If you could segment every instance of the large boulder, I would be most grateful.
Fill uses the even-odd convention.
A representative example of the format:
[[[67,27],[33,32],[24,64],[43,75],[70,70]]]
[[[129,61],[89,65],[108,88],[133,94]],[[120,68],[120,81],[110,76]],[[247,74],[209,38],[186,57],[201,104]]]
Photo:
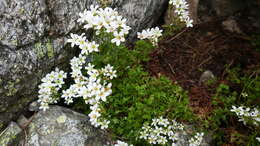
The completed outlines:
[[[52,106],[46,112],[40,111],[33,116],[29,120],[22,116],[18,119],[18,125],[14,122],[10,122],[8,126],[0,135],[0,145],[3,146],[54,146],[98,146],[111,145],[112,142],[107,134],[103,131],[99,129],[95,128],[90,124],[88,116],[78,113],[66,108],[58,106]]]
[[[231,16],[238,12],[243,10],[250,6],[254,2],[251,0],[246,0],[248,1],[242,0],[199,0],[197,14],[198,12],[198,19],[202,22],[214,20],[214,19],[219,18]]]
[[[33,116],[31,121],[26,130],[28,135],[24,139],[20,139],[20,144],[23,144],[33,146],[54,146],[52,145],[59,146],[98,146],[109,145],[110,141],[104,132],[100,130],[95,128],[90,124],[88,116],[78,113],[66,108],[58,106],[51,106],[48,110],[44,112],[42,111],[38,112],[35,116]]]
[[[12,119],[15,119],[19,112],[23,110],[28,103],[36,99],[37,90],[36,90],[41,78],[48,72],[56,66],[60,67],[68,63],[69,59],[75,55],[75,49],[68,47],[65,43],[70,32],[76,32],[80,31],[80,26],[76,22],[79,12],[81,12],[92,4],[97,4],[104,0],[11,0],[0,0],[0,85],[0,128]],[[136,32],[144,28],[151,27],[156,24],[163,12],[168,1],[164,0],[110,0],[111,7],[116,8],[122,15],[128,19],[128,24],[133,28],[129,36],[129,41],[133,40],[136,36]]]

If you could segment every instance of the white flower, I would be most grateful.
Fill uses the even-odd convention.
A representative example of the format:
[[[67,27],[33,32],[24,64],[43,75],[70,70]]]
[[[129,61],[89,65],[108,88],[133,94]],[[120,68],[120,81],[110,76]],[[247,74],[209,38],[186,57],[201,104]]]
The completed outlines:
[[[98,52],[99,51],[98,47],[100,46],[97,44],[93,41],[94,42],[90,42],[88,45],[89,50],[90,54],[92,52]]]
[[[122,18],[122,16],[118,16],[117,18],[116,16],[116,21],[118,26],[124,28],[126,26],[126,22],[127,20]]]
[[[91,70],[88,70],[87,72],[89,76],[89,81],[92,82],[96,81],[99,75],[99,71],[95,69]]]
[[[121,42],[125,42],[125,40],[124,33],[120,32],[121,33],[115,32],[114,31],[114,36],[115,38],[111,40],[112,43],[116,43],[117,46],[119,46]]]
[[[96,111],[92,111],[88,116],[90,117],[90,122],[97,121],[97,119],[102,115]]]
[[[179,17],[181,21],[186,23],[186,27],[193,27],[193,20],[189,17],[189,13],[188,10],[189,6],[187,2],[184,0],[170,0],[169,3],[169,4],[174,6],[175,8],[175,12]]]
[[[73,87],[72,85],[69,89],[65,90],[63,90],[63,92],[61,93],[63,93],[61,97],[65,99],[65,102],[68,104],[73,103],[73,99],[71,98],[75,97],[76,92],[75,94],[74,90],[75,91],[73,88]]]
[[[100,122],[101,129],[107,129],[110,122],[111,121],[105,120]]]
[[[67,74],[63,71],[56,68],[55,71],[53,71],[45,76],[42,80],[42,82],[39,86],[39,90],[38,92],[39,94],[38,99],[39,97],[38,101],[40,104],[40,109],[42,109],[44,111],[48,109],[49,108],[48,106],[49,104],[58,103],[56,102],[60,99],[56,98],[53,98],[52,95],[57,93],[64,83],[64,79],[66,78]]]
[[[105,32],[111,33],[116,31],[121,32],[125,35],[127,35],[130,29],[130,27],[126,25],[126,21],[128,21],[121,16],[120,16],[117,11],[111,8],[100,8],[97,6],[91,5],[90,8],[90,10],[86,10],[82,13],[80,13],[80,17],[78,20],[78,22],[85,23],[84,28],[86,29],[93,28],[96,32],[97,35],[99,35],[101,30],[104,28],[105,28]],[[119,44],[118,38],[116,42]],[[122,42],[123,39],[119,39],[122,40],[119,42]],[[124,37],[122,34],[121,37]]]
[[[147,140],[148,143],[153,144],[165,144],[169,142],[167,141],[172,141],[173,144],[174,142],[174,141],[178,140],[179,136],[180,135],[176,132],[183,129],[178,129],[183,127],[180,124],[173,120],[173,122],[170,122],[169,120],[162,117],[158,118],[156,118],[152,119],[152,123],[150,125],[146,124],[142,127],[139,138],[142,139]]]
[[[204,133],[196,133],[196,135],[189,140],[189,146],[199,146],[201,143],[203,139]]]
[[[142,40],[148,38],[150,36],[148,32],[150,29],[146,29],[148,30],[144,30],[141,32],[137,32],[137,37]]]
[[[229,111],[234,112],[235,112],[238,117],[239,117],[239,121],[243,122],[245,125],[249,122],[251,122],[254,124],[252,125],[258,126],[260,122],[260,118],[259,120],[260,114],[257,108],[251,109],[249,107],[239,106],[241,107],[232,106],[232,109]]]
[[[137,33],[137,37],[142,40],[145,39],[147,39],[152,42],[154,46],[157,46],[158,44],[158,38],[162,36],[162,30],[161,30],[157,27],[153,28],[144,30],[140,33],[140,32]]]
[[[116,72],[117,71],[113,70],[113,66],[112,66],[109,64],[105,66],[106,67],[102,69],[102,74],[103,72],[104,76],[109,77],[107,78],[112,79],[116,77],[117,77]]]
[[[95,66],[90,63],[88,63],[88,65],[84,68],[88,71],[89,71],[93,70]]]
[[[186,27],[193,27],[193,20],[189,19],[187,19],[186,22]]]
[[[153,37],[158,38],[161,36],[162,36],[162,30],[159,29],[159,27],[154,27],[156,28],[151,28],[151,31],[153,35]]]
[[[132,29],[128,26],[124,26],[120,32],[125,35],[126,35],[130,32],[128,31]]]
[[[67,42],[70,43],[71,43],[71,47],[75,47],[73,46],[76,45],[78,41],[79,36],[76,34],[71,33],[71,35],[70,33],[71,39],[68,39]]]

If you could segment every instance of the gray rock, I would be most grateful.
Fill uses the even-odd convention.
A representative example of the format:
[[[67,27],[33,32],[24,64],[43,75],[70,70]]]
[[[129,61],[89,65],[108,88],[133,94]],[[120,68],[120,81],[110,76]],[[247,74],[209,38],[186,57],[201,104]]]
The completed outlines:
[[[210,71],[208,70],[204,72],[203,72],[200,78],[199,83],[203,83],[206,84],[210,81],[214,80],[215,78],[214,74]]]
[[[13,145],[17,145],[17,141],[18,141],[21,135],[22,129],[14,122],[10,122],[10,123],[6,129],[1,133],[0,134],[0,145],[2,146]]]
[[[8,47],[1,48],[0,57],[0,81],[1,79],[0,86],[1,87],[0,94],[0,123],[7,124],[9,120],[15,118],[16,114],[22,111],[29,103],[37,98],[36,93],[36,89],[38,84],[43,76],[49,72],[52,68],[58,64],[64,64],[69,61],[73,54],[71,50],[65,47],[65,37],[58,37],[54,39],[49,37],[41,40],[31,45],[26,46],[23,48],[15,50],[7,48]]]
[[[151,27],[158,22],[159,19],[163,19],[162,15],[164,12],[166,8],[168,1],[169,0],[113,0],[111,5],[113,6],[111,7],[117,8],[120,14],[126,18],[128,19],[127,23],[132,29],[130,34],[128,40],[132,41],[136,36],[136,33],[141,30],[147,28]]]
[[[178,139],[175,144],[177,145],[175,146],[187,146],[189,145],[189,141],[193,136],[194,138],[195,130],[194,126],[190,125],[184,125],[185,129],[186,130],[184,130],[177,132],[178,137],[179,135]],[[211,144],[212,142],[212,135],[207,133],[206,135],[205,133],[202,139],[202,141],[200,145],[201,146],[209,146],[213,144]]]
[[[17,121],[17,123],[21,128],[25,128],[29,123],[30,122],[24,115],[20,115]]]
[[[231,18],[229,19],[228,19],[222,22],[222,25],[224,29],[230,32],[235,33],[241,34],[242,32],[237,23],[236,20],[235,20]]]
[[[41,111],[36,114],[33,119],[29,125],[27,129],[28,130],[27,134],[26,145],[35,146],[54,146],[52,145],[59,146],[101,146],[109,144],[109,139],[105,136],[104,132],[101,131],[91,126],[88,116],[81,114],[75,112],[69,109],[58,106],[52,106],[45,112]],[[24,140],[19,141],[22,143]]]
[[[212,0],[212,6],[215,11],[218,17],[219,16],[229,16],[235,13],[235,12],[244,8],[247,6],[247,2],[246,2],[243,0]]]
[[[98,4],[98,0],[46,0],[48,9],[50,12],[49,17],[52,23],[51,27],[49,31],[49,35],[57,35],[55,34],[61,35],[65,35],[69,33],[70,31],[79,29],[79,26],[76,20],[78,19],[78,14],[84,10],[84,9],[89,8],[89,6],[93,4],[96,5]]]
[[[198,14],[198,18],[199,18],[201,22],[205,22],[209,21],[214,20],[219,17],[223,17],[230,16],[239,11],[242,10],[248,6],[253,1],[237,0],[199,0],[198,7],[198,11],[197,9]]]
[[[62,69],[67,65],[69,60],[73,57],[76,51],[75,48],[68,47],[65,43],[69,33],[81,31],[79,24],[75,23],[78,17],[78,13],[89,7],[92,4],[97,4],[101,0],[11,0],[0,0],[0,85],[0,125],[5,125],[12,119],[17,118],[17,113],[28,108],[24,107],[37,98],[37,86],[40,82],[41,78],[52,69],[57,66]],[[135,38],[136,32],[148,27],[152,27],[159,20],[168,1],[164,0],[110,0],[111,6],[118,9],[121,14],[128,19],[128,23],[132,28],[128,41],[131,41]]]
[[[40,107],[40,103],[36,101],[35,101],[31,103],[30,102],[28,109],[28,110],[33,112],[41,110],[38,108]]]
[[[1,36],[0,40],[1,44],[8,46],[13,48],[31,43],[35,41],[41,37],[43,37],[44,33],[50,26],[50,21],[48,15],[47,16],[48,10],[45,0],[21,0],[19,1],[15,0],[11,1],[7,0],[1,0],[0,3],[0,18],[1,16],[0,23],[0,36]]]

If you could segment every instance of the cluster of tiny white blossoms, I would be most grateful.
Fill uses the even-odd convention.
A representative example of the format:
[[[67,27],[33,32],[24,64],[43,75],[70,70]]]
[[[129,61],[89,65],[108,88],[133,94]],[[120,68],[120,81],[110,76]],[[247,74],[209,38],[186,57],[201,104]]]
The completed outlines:
[[[101,103],[107,101],[107,97],[112,94],[112,85],[109,81],[117,77],[116,72],[112,66],[108,63],[104,68],[96,69],[94,65],[87,61],[91,53],[99,52],[99,44],[94,41],[88,41],[84,33],[80,34],[82,35],[70,34],[71,38],[66,41],[71,44],[71,47],[78,46],[81,50],[80,55],[71,59],[70,62],[72,72],[70,74],[74,81],[74,83],[67,89],[62,91],[61,99],[62,97],[64,99],[66,104],[73,103],[74,98],[82,97],[84,99],[85,103],[90,105],[91,112],[89,114],[91,124],[102,129],[108,128],[109,121],[103,118],[102,117],[102,110]],[[125,37],[130,29],[130,27],[126,25],[126,19],[123,19],[114,9],[108,8],[103,9],[92,5],[88,11],[86,10],[80,14],[79,22],[85,23],[84,28],[88,29],[92,28],[97,32],[97,36],[100,33],[111,33],[115,36],[111,41],[117,45],[120,45],[120,43],[125,41]],[[44,78],[42,80],[43,83],[40,86],[39,97],[39,101],[41,104],[41,109],[46,110],[49,104],[57,103],[60,98],[52,98],[53,93],[57,93],[64,83],[63,79],[67,76],[63,71],[58,70],[49,74]]]
[[[55,70],[48,74],[41,80],[42,82],[39,86],[39,92],[38,90],[39,96],[38,102],[40,103],[40,107],[38,107],[44,111],[49,108],[49,104],[52,104],[57,103],[58,99],[58,98],[52,96],[54,95],[58,93],[58,92],[61,88],[64,83],[64,79],[66,78],[67,74],[63,71],[56,68]]]
[[[235,112],[238,117],[239,117],[239,121],[243,122],[245,126],[248,122],[252,122],[254,124],[252,125],[258,126],[260,122],[260,113],[258,109],[257,108],[251,109],[249,107],[241,106],[240,107],[232,106],[231,112]]]
[[[196,135],[189,140],[189,146],[199,146],[201,143],[203,139],[204,133],[203,132],[201,133],[196,133]]]
[[[85,35],[77,36],[73,34],[74,38],[68,39],[72,46],[77,45],[81,50],[79,57],[74,57],[70,62],[71,68],[72,70],[71,75],[74,80],[74,84],[70,86],[71,87],[63,92],[62,98],[64,98],[66,103],[69,104],[73,102],[73,97],[81,97],[84,99],[85,103],[91,105],[90,109],[93,110],[89,114],[91,124],[102,129],[108,128],[109,121],[101,117],[101,113],[100,102],[107,102],[107,98],[112,92],[112,88],[111,90],[112,84],[108,82],[116,77],[117,77],[116,72],[110,64],[106,65],[105,67],[100,69],[96,69],[94,65],[90,63],[87,63],[87,55],[93,52],[97,52],[100,50],[98,49],[99,45],[95,42],[89,42],[85,39]],[[87,44],[86,47],[80,47],[82,39]],[[85,71],[86,75],[83,74],[83,71]]]
[[[161,30],[157,27],[153,28],[144,30],[141,31],[143,32],[139,32],[137,33],[137,37],[142,40],[147,39],[152,42],[153,45],[156,46],[158,45],[158,39],[161,35],[162,37],[162,30]]]
[[[75,45],[79,47],[81,50],[81,54],[84,55],[88,55],[93,52],[97,52],[99,51],[98,46],[99,48],[99,43],[98,45],[95,41],[89,42],[86,38],[85,34],[83,33],[80,35],[75,34],[71,33],[71,35],[70,33],[71,39],[68,39],[67,42],[71,43],[71,46],[74,47]]]
[[[163,145],[170,142],[174,145],[174,144],[180,137],[177,131],[183,130],[184,128],[184,126],[174,120],[171,121],[162,117],[158,118],[153,119],[151,124],[150,125],[146,123],[142,128],[142,130],[140,133],[140,137],[138,138],[146,140],[148,143],[153,144],[163,144]]]
[[[189,7],[188,3],[184,0],[170,0],[169,3],[169,4],[174,6],[175,8],[175,12],[179,17],[181,21],[186,23],[186,27],[193,27],[193,21],[189,16],[189,10],[188,12]]]
[[[129,145],[126,143],[122,141],[118,140],[117,139],[117,144],[113,145],[116,146],[134,146],[132,145],[133,144]]]
[[[129,33],[130,27],[126,25],[126,22],[127,20],[118,14],[118,12],[114,9],[108,7],[103,9],[96,6],[91,5],[90,8],[90,10],[86,10],[82,13],[79,14],[80,18],[79,17],[78,22],[85,24],[84,27],[87,30],[91,28],[95,30],[97,35],[101,34],[100,33],[100,32],[104,31],[107,33],[112,33],[114,38],[110,41],[118,46],[123,42],[125,42],[125,36]]]
[[[71,38],[67,42],[71,43],[71,47],[78,46],[81,50],[79,57],[75,57],[70,61],[72,71],[71,75],[75,83],[68,89],[64,91],[62,96],[68,104],[73,102],[73,97],[81,97],[84,99],[85,103],[91,105],[91,111],[89,114],[91,124],[102,129],[108,128],[109,121],[101,117],[102,110],[100,106],[100,102],[106,102],[108,97],[112,92],[112,83],[108,82],[117,76],[116,72],[110,64],[106,65],[105,67],[100,69],[96,69],[94,65],[86,61],[88,55],[95,52],[99,52],[99,45],[94,41],[91,42],[87,40],[84,33],[80,35],[75,34],[71,34]],[[92,5],[88,11],[86,10],[82,13],[80,13],[80,17],[78,20],[79,22],[86,23],[84,26],[85,29],[93,28],[97,32],[97,35],[102,32],[109,33],[113,33],[115,38],[111,39],[112,43],[116,43],[118,45],[125,40],[125,36],[128,32],[130,28],[124,23],[127,21],[120,16],[119,17],[118,12],[110,8],[103,9]],[[86,75],[83,74],[82,71],[86,71]],[[116,34],[120,34],[120,38],[119,35]]]

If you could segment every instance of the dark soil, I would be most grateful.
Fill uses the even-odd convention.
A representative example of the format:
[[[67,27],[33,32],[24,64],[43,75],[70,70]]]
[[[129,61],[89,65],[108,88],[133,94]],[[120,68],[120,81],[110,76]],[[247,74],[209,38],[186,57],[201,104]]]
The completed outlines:
[[[204,71],[209,70],[217,77],[217,83],[224,82],[227,75],[226,69],[238,66],[243,70],[240,72],[249,72],[257,68],[260,69],[260,52],[257,52],[255,48],[252,44],[248,35],[231,33],[223,30],[221,25],[221,21],[216,21],[197,25],[193,28],[185,29],[173,36],[170,36],[160,42],[159,47],[154,52],[150,54],[151,58],[146,67],[152,75],[157,76],[162,74],[165,75],[188,91],[190,100],[190,105],[195,113],[203,117],[208,115],[212,109],[211,102],[211,97],[215,94],[215,89],[214,87],[202,84],[199,81],[201,75]]]

